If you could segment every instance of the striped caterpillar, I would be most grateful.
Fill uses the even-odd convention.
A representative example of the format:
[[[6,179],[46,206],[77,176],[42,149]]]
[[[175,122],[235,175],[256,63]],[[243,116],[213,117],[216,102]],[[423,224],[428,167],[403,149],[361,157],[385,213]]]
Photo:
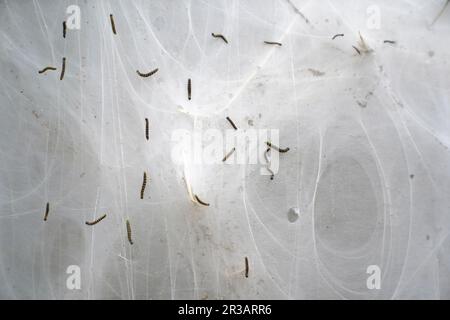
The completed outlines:
[[[114,34],[116,35],[116,31],[114,19],[112,14],[110,14],[110,20],[113,33]]]
[[[140,194],[140,199],[143,199],[144,197],[144,193],[147,181],[147,176],[146,172],[144,172],[143,177],[143,181]]]
[[[245,257],[245,277],[248,278],[249,272],[249,264],[248,259],[249,258]]]
[[[268,156],[267,156],[271,149],[269,148],[265,151],[264,156],[266,161],[269,166],[266,168],[271,174],[271,175],[270,179],[273,180],[274,176],[274,174],[273,172],[270,168],[270,162],[268,158]]]
[[[50,209],[49,204],[49,202],[47,202],[46,207],[46,209],[44,217],[44,221],[47,221],[48,216],[49,212],[49,207]]]
[[[205,206],[209,206],[211,204],[207,203],[206,203],[199,199],[200,198],[196,195],[194,196],[197,202]]]
[[[191,100],[191,80],[189,77],[187,86],[188,96],[188,100]]]
[[[142,77],[148,77],[154,74],[158,71],[158,68],[155,69],[147,73],[142,73],[138,70],[136,70],[137,74]]]
[[[66,32],[67,28],[66,21],[63,21],[63,38],[66,38]]]
[[[232,120],[228,117],[226,117],[226,118],[235,130],[239,130],[238,129]]]
[[[47,71],[48,70],[57,70],[57,68],[48,66],[48,67],[43,68],[43,69],[38,71],[39,74],[41,74]]]
[[[337,38],[338,37],[344,37],[344,34],[337,34],[333,36],[332,39],[333,40]]]
[[[224,162],[234,153],[236,148],[234,146],[233,149],[227,154],[225,156],[222,161],[223,162]]]
[[[127,235],[129,243],[132,245],[133,245],[132,236],[131,226],[129,220],[126,220]]]
[[[271,144],[270,142],[266,142],[267,145],[271,148],[272,148],[281,153],[285,153],[289,151],[291,149],[289,148],[288,147],[283,149]]]
[[[62,68],[60,76],[60,80],[63,80],[65,72],[65,69],[66,59],[67,58],[63,57],[62,62]]]
[[[359,55],[361,55],[361,51],[357,48],[358,47],[352,46],[356,51]]]
[[[266,41],[264,41],[265,44],[274,45],[282,46],[282,44],[278,42]]]
[[[224,42],[228,44],[228,42],[226,38],[221,34],[217,34],[213,33],[211,35],[216,38],[220,38],[223,39]]]
[[[106,218],[106,214],[104,214],[104,215],[93,221],[92,222],[86,221],[85,224],[91,226],[96,224],[105,218]]]
[[[447,0],[445,4],[444,5],[441,10],[435,18],[431,24],[432,27],[441,16],[442,15],[449,4],[450,2],[450,0]]]

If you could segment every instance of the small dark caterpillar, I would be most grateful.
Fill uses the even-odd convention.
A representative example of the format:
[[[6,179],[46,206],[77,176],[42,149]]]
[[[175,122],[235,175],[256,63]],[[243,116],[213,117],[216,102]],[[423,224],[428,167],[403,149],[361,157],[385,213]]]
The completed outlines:
[[[196,195],[194,195],[194,196],[198,203],[199,203],[205,206],[209,206],[211,204],[207,203],[206,203],[199,199],[200,198]]]
[[[332,39],[333,40],[335,40],[335,38],[340,37],[344,37],[344,34],[337,34],[333,36]]]
[[[110,14],[111,27],[112,27],[113,34],[117,35],[116,34],[116,30],[113,16],[114,15]]]
[[[143,181],[140,194],[140,199],[143,199],[144,197],[144,193],[147,181],[147,176],[146,172],[144,172],[143,177]]]
[[[39,74],[41,74],[47,71],[48,70],[57,70],[57,68],[48,66],[48,67],[43,68],[43,69],[38,71]]]
[[[48,216],[49,212],[49,204],[47,201],[46,208],[46,209],[44,217],[44,221],[47,221]]]
[[[63,21],[62,25],[63,23],[63,38],[66,38],[66,32],[67,28],[66,21]]]
[[[249,258],[245,257],[245,277],[248,278],[249,270],[249,266],[248,259]]]
[[[62,68],[60,76],[60,80],[63,80],[65,72],[65,67],[66,59],[67,58],[63,57],[62,64]]]
[[[223,39],[224,42],[228,44],[228,42],[226,38],[221,34],[217,34],[213,33],[211,35],[216,38],[220,38]]]
[[[233,149],[227,154],[225,156],[222,161],[223,162],[225,162],[235,151],[235,147],[233,147]]]
[[[147,73],[141,73],[140,71],[136,70],[137,74],[142,77],[148,77],[154,74],[158,71],[158,68],[155,69]]]
[[[267,155],[270,151],[271,149],[269,148],[265,151],[264,156],[266,161],[268,165],[270,165],[270,162],[267,156]],[[271,173],[271,175],[270,179],[273,180],[274,176],[274,174],[272,170],[271,170],[269,166],[266,169]]]
[[[384,40],[384,43],[396,44],[396,41],[388,40]]]
[[[149,123],[148,118],[145,118],[146,127],[145,130],[146,140],[149,140]]]
[[[226,118],[235,130],[239,130],[238,129],[232,120],[228,117],[226,117]]]
[[[282,44],[278,42],[266,41],[264,41],[265,44],[274,45],[282,46]]]
[[[270,142],[266,142],[267,145],[271,148],[272,148],[281,153],[285,153],[289,151],[291,149],[288,147],[283,149],[271,144]]]
[[[188,100],[191,100],[191,80],[189,77],[187,86],[188,96]]]
[[[104,215],[93,221],[92,222],[86,221],[85,224],[91,226],[96,224],[105,218],[106,218],[106,214],[104,214]]]
[[[352,46],[356,51],[359,55],[361,55],[361,51],[357,48],[358,47]]]
[[[127,235],[129,243],[132,245],[133,245],[132,236],[131,226],[129,220],[126,220]]]

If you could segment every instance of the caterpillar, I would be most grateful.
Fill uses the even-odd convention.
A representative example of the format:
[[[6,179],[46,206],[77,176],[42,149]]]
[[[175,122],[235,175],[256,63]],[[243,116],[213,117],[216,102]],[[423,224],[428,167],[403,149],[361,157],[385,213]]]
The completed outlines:
[[[127,235],[129,243],[132,245],[133,245],[132,236],[131,226],[129,220],[126,220]]]
[[[194,196],[198,203],[199,203],[205,206],[209,206],[211,204],[207,203],[206,203],[199,199],[200,198],[196,195],[194,195]]]
[[[63,23],[63,38],[66,38],[66,32],[67,28],[66,21],[63,21],[62,25]]]
[[[144,197],[144,193],[147,181],[147,175],[145,171],[144,172],[143,177],[143,181],[140,193],[140,199],[143,199]]]
[[[145,118],[145,127],[146,125],[145,130],[146,140],[149,140],[149,123],[148,118]]]
[[[282,46],[282,44],[278,42],[266,41],[264,41],[265,44],[274,45]]]
[[[356,51],[359,55],[361,55],[361,51],[357,48],[358,47],[352,46]]]
[[[228,44],[228,42],[226,38],[221,34],[217,34],[213,33],[211,35],[216,38],[220,38],[223,39],[224,42]]]
[[[104,215],[93,221],[92,222],[86,221],[85,224],[91,226],[96,224],[105,218],[106,218],[107,215],[105,213]]]
[[[225,156],[222,161],[223,162],[225,162],[235,151],[235,147],[233,147],[233,149],[227,154]]]
[[[245,277],[248,278],[249,272],[249,264],[248,259],[249,258],[245,257]]]
[[[188,100],[191,100],[191,80],[189,77],[187,86],[188,96]]]
[[[344,37],[344,34],[337,34],[333,36],[332,39],[333,40],[334,40],[338,37]]]
[[[445,4],[444,5],[441,10],[435,18],[431,24],[432,27],[438,19],[439,21],[439,19],[447,7],[450,2],[450,0],[447,0]]]
[[[390,40],[384,40],[384,43],[396,44],[396,41]]]
[[[142,73],[138,70],[136,70],[137,74],[142,77],[148,77],[154,74],[158,71],[158,68],[155,69],[147,73]]]
[[[47,71],[48,70],[57,70],[57,68],[48,66],[48,67],[43,68],[43,69],[38,71],[39,74],[41,74]]]
[[[272,170],[270,168],[270,162],[268,158],[268,156],[267,156],[271,149],[269,148],[265,151],[264,156],[266,161],[269,166],[267,168],[267,169],[271,174],[271,175],[270,179],[273,180],[274,176],[274,174]]]
[[[114,34],[116,35],[116,31],[114,19],[112,14],[110,14],[110,20],[113,33]]]
[[[67,58],[63,57],[62,62],[62,68],[60,76],[60,80],[63,80],[65,72],[65,67],[66,59]]]
[[[228,117],[226,117],[226,118],[235,130],[239,130],[238,129],[232,120]]]
[[[46,209],[44,217],[44,221],[47,221],[48,216],[50,207],[49,206],[49,202],[47,202],[46,207]]]
[[[289,147],[282,149],[284,148],[280,148],[274,145],[271,144],[273,143],[267,142],[265,143],[271,148],[272,148],[281,153],[285,153],[289,151],[290,149]]]

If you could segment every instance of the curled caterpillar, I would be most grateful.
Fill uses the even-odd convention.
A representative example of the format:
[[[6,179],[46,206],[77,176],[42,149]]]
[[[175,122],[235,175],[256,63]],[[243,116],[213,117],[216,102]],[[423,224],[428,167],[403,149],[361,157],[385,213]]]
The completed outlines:
[[[66,32],[67,28],[66,21],[63,21],[62,25],[63,23],[63,38],[66,38]]]
[[[228,117],[226,117],[226,118],[235,130],[239,130],[238,129],[232,120]]]
[[[269,153],[271,149],[269,148],[265,151],[264,156],[266,161],[268,165],[268,167],[266,168],[271,174],[271,175],[270,179],[273,180],[274,176],[274,174],[272,170],[270,168],[270,162],[268,158],[268,153]]]
[[[290,149],[289,147],[282,149],[284,148],[280,148],[274,145],[271,144],[273,143],[267,142],[265,143],[271,148],[272,148],[281,153],[285,153],[289,151]]]
[[[144,172],[143,177],[143,181],[140,193],[140,199],[143,199],[144,197],[144,193],[147,181],[147,176],[146,172]]]
[[[248,278],[249,272],[249,264],[248,259],[249,258],[245,257],[245,277]]]
[[[133,245],[132,236],[131,226],[129,220],[126,220],[127,235],[129,243],[132,245]]]
[[[60,80],[63,80],[65,72],[65,69],[66,59],[67,58],[63,57],[62,62],[62,68],[60,76]]]
[[[216,38],[220,38],[223,39],[224,42],[228,44],[228,42],[226,38],[221,34],[217,34],[213,33],[211,35]]]
[[[136,70],[137,74],[142,77],[148,77],[154,74],[158,71],[158,68],[155,69],[147,73],[142,73],[138,70]]]
[[[47,71],[48,70],[57,70],[57,68],[48,66],[48,67],[43,68],[43,69],[38,71],[39,74],[41,74]]]
[[[358,47],[352,46],[356,51],[359,55],[361,55],[361,51],[357,48]]]
[[[337,38],[338,37],[344,37],[344,34],[337,34],[333,36],[332,39],[333,40]]]
[[[274,45],[282,46],[282,44],[278,42],[266,41],[264,41],[265,44]]]
[[[145,121],[146,125],[145,130],[146,140],[149,140],[149,123],[148,118],[145,118]]]
[[[196,195],[194,195],[195,198],[197,202],[205,206],[209,206],[211,204],[207,203],[206,203],[199,199],[200,198]]]
[[[384,43],[395,44],[396,44],[396,41],[390,40],[384,40]]]
[[[189,77],[187,86],[188,96],[188,100],[191,100],[191,80]]]
[[[96,224],[105,218],[106,218],[106,214],[104,214],[104,215],[93,221],[92,222],[86,221],[85,224],[91,226]]]
[[[234,153],[236,148],[234,146],[233,149],[227,154],[225,156],[222,161],[223,162],[224,162]]]
[[[112,14],[110,14],[110,20],[113,33],[114,34],[116,35],[116,31],[114,19]]]
[[[47,221],[48,216],[49,212],[49,207],[50,209],[49,204],[49,202],[47,202],[46,207],[46,209],[44,217],[44,221]]]

